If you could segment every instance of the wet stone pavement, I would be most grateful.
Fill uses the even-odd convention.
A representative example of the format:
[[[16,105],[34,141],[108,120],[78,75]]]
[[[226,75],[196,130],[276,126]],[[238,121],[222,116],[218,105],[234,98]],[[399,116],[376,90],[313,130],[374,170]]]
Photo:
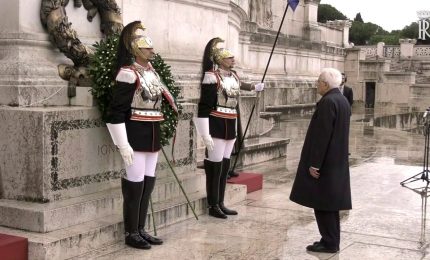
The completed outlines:
[[[351,184],[352,188],[353,210],[341,212],[341,251],[337,254],[318,254],[306,252],[305,247],[320,238],[312,209],[303,207],[291,202],[288,198],[310,117],[284,119],[279,130],[272,136],[285,136],[291,138],[287,153],[287,157],[253,166],[246,169],[264,174],[264,190],[249,193],[246,200],[231,207],[239,211],[239,215],[222,220],[202,215],[199,221],[192,219],[158,231],[165,242],[163,246],[155,246],[150,250],[138,250],[126,247],[121,243],[107,247],[86,258],[99,259],[285,259],[429,259],[427,244],[421,245],[421,195],[399,185],[400,182],[421,172],[425,136],[404,131],[370,126],[361,119],[367,116],[368,111],[354,111],[351,124],[350,141]],[[422,180],[415,183],[421,185]],[[430,240],[428,232],[426,237]]]

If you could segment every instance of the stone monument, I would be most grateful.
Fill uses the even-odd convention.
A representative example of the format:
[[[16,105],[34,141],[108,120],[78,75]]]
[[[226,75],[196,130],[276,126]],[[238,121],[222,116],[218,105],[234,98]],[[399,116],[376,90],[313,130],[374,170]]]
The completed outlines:
[[[245,80],[260,81],[286,2],[279,0],[266,1],[236,0],[198,1],[184,0],[130,0],[126,1],[76,0],[0,0],[0,109],[0,152],[0,232],[29,238],[29,259],[65,259],[86,254],[96,249],[118,242],[123,236],[119,179],[124,166],[110,138],[89,90],[85,67],[92,52],[92,44],[131,21],[142,20],[157,50],[171,66],[176,82],[181,88],[180,100],[183,110],[179,120],[174,154],[176,172],[198,214],[204,214],[205,207],[204,174],[195,167],[203,155],[203,146],[196,136],[191,120],[196,111],[196,101],[199,95],[200,64],[205,44],[213,37],[218,36],[226,40],[226,47],[236,54],[238,72]],[[312,107],[316,99],[316,92],[313,83],[322,67],[337,67],[342,70],[344,61],[344,30],[315,22],[319,0],[301,2],[295,12],[289,12],[266,79],[267,88],[259,100],[256,113],[250,126],[249,137],[253,140],[246,143],[241,164],[256,163],[278,157],[286,156],[288,140],[266,137],[277,126],[281,111],[296,112]],[[161,153],[154,193],[155,223],[160,227],[193,217]],[[246,124],[252,105],[256,102],[255,93],[244,95],[241,102],[242,124]],[[245,191],[240,187],[231,187],[229,196],[232,201],[243,199]],[[169,161],[173,162],[170,147],[166,147]],[[336,35],[333,41],[328,41],[325,35]]]

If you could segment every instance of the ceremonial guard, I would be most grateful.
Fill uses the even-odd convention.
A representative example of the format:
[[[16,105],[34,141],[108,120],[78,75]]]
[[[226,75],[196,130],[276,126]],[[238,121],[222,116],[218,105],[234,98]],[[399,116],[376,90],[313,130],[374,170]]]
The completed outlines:
[[[145,28],[139,20],[125,26],[120,36],[117,57],[117,66],[116,85],[113,91],[113,98],[110,105],[109,114],[110,121],[107,125],[114,144],[117,146],[126,166],[126,173],[121,180],[121,186],[124,200],[123,209],[125,236],[125,243],[134,248],[149,249],[153,245],[159,245],[164,242],[160,239],[150,235],[144,230],[150,197],[155,185],[155,171],[158,157],[158,153],[161,148],[160,141],[160,122],[164,120],[163,115],[160,110],[163,99],[166,99],[175,111],[177,111],[174,100],[167,88],[151,65],[151,61],[155,56],[151,39],[142,34]]]
[[[204,165],[206,176],[206,184],[207,200],[209,208],[209,215],[218,218],[227,218],[227,215],[237,215],[236,211],[226,208],[224,204],[224,199],[227,176],[230,165],[230,157],[236,138],[237,133],[236,129],[238,116],[237,111],[240,92],[240,89],[260,91],[264,90],[264,83],[253,84],[249,83],[241,82],[237,74],[233,69],[235,62],[234,55],[228,49],[216,47],[223,40],[219,38],[214,38],[207,43],[204,53],[202,67],[201,90],[200,100],[198,104],[198,117],[193,119],[198,133],[202,138],[207,149],[207,157],[204,161]]]

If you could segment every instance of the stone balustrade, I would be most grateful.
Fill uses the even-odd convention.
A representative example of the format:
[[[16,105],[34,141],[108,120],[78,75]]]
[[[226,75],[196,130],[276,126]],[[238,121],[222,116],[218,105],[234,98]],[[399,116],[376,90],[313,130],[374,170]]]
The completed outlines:
[[[414,56],[421,57],[430,57],[430,45],[422,45],[420,46],[415,46],[414,49]]]
[[[377,46],[375,45],[371,45],[373,46],[355,46],[360,49],[361,56],[362,55],[363,55],[367,58],[371,58],[376,57],[377,51]]]
[[[392,45],[388,45],[384,47],[384,57],[391,58],[396,58],[400,57],[400,46]]]
[[[403,55],[402,54],[401,49],[401,45],[387,45],[383,47],[383,57],[386,58],[398,58]],[[416,44],[413,48],[412,55],[406,55],[406,57],[430,57],[430,45],[420,45],[416,46]],[[377,57],[377,46],[375,45],[371,45],[367,46],[357,46],[355,47],[360,49],[360,51],[361,55],[366,57],[366,59],[373,59]],[[413,44],[411,43],[407,42],[409,43],[407,44]]]

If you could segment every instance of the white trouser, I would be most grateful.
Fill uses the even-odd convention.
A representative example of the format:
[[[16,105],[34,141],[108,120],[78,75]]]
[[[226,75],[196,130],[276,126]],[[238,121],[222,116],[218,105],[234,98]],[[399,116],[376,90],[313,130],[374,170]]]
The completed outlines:
[[[144,180],[144,176],[148,176],[155,177],[155,171],[158,158],[158,152],[142,152],[134,151],[133,161],[132,165],[126,167],[126,179],[133,182],[140,182]]]
[[[208,160],[214,162],[219,162],[223,160],[223,158],[225,158],[229,159],[231,155],[234,145],[236,139],[228,140],[213,138],[214,145],[214,149],[212,151],[208,151]]]

